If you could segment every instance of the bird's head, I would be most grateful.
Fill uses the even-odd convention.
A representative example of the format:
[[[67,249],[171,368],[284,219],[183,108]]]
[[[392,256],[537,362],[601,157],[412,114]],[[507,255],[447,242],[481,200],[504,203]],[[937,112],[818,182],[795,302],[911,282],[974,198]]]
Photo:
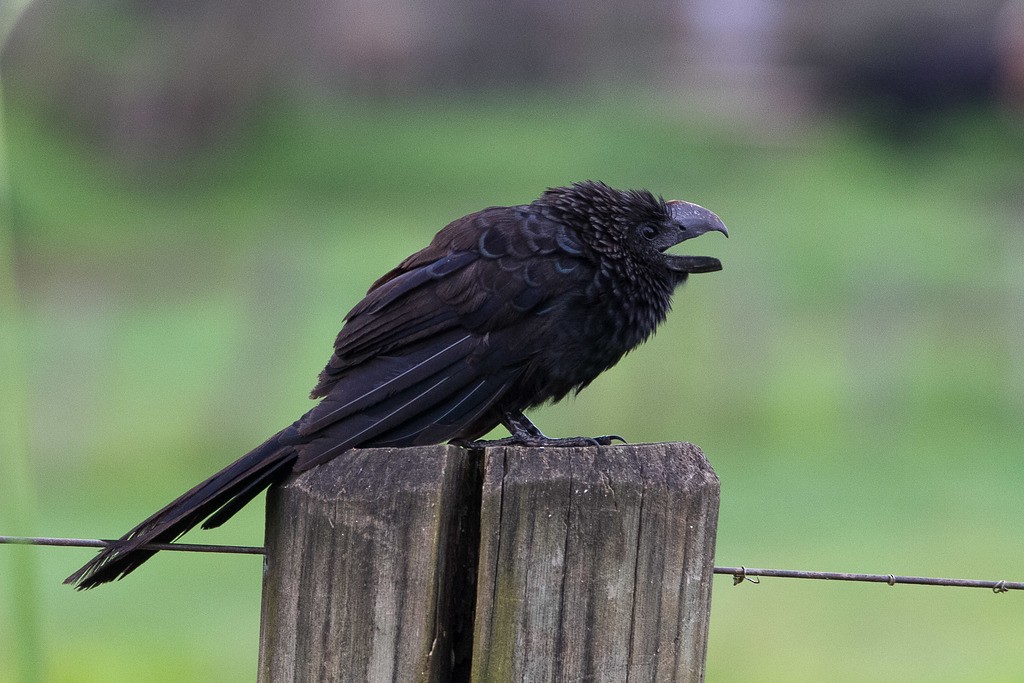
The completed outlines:
[[[679,200],[665,201],[644,190],[616,190],[598,181],[583,181],[567,187],[551,188],[540,199],[556,211],[562,220],[576,228],[579,233],[596,251],[614,258],[627,254],[644,263],[669,270],[681,281],[689,274],[718,271],[722,268],[721,261],[712,257],[669,254],[668,249],[684,241],[712,231],[720,232],[728,237],[726,226],[717,215],[699,205]]]

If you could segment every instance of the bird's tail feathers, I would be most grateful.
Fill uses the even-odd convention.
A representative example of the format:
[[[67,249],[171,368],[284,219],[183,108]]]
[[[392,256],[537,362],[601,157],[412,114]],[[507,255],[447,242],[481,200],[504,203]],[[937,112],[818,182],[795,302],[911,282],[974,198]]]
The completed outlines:
[[[203,528],[214,528],[226,521],[263,490],[289,473],[296,460],[297,426],[296,422],[211,477],[197,485],[139,524],[122,537],[99,552],[94,558],[65,580],[64,584],[75,584],[77,589],[88,589],[126,576],[158,551],[144,547],[151,543],[170,543],[203,521]]]

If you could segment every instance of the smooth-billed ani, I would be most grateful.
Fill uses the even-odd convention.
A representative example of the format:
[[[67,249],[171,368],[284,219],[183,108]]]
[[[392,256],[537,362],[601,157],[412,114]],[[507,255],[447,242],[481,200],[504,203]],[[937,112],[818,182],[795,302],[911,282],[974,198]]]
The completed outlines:
[[[291,473],[304,471],[356,447],[409,446],[478,439],[501,423],[512,434],[503,443],[552,446],[610,443],[614,437],[551,439],[541,434],[522,411],[580,390],[651,335],[668,314],[672,292],[692,273],[718,271],[722,266],[716,258],[667,254],[667,248],[712,230],[728,235],[722,220],[705,208],[682,201],[665,201],[646,191],[618,191],[598,182],[588,181],[551,189],[528,205],[488,208],[451,222],[426,247],[374,282],[365,298],[350,311],[311,397],[323,399],[305,415],[249,453],[167,505],[105,549],[65,581],[83,590],[125,576],[156,552],[144,544],[171,541],[202,522],[204,529],[219,526],[266,487]]]

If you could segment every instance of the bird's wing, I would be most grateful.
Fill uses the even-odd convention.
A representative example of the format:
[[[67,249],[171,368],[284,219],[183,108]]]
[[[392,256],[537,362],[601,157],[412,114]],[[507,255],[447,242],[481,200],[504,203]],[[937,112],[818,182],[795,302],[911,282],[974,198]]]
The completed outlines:
[[[324,399],[301,420],[298,433],[307,441],[301,446],[297,470],[305,469],[355,446],[431,444],[465,435],[513,386],[530,356],[545,343],[528,323],[545,312],[588,266],[580,240],[559,225],[546,222],[520,207],[484,210],[455,222],[439,233],[432,244],[377,281],[365,297],[346,317],[346,323],[335,343],[335,351],[313,394]]]

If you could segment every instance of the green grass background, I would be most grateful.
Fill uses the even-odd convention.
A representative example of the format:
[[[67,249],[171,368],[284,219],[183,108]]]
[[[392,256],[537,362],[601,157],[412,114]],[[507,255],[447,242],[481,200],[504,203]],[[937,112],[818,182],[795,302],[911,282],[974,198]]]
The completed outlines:
[[[1024,147],[1019,123],[988,110],[963,114],[928,127],[914,144],[894,145],[854,121],[810,123],[782,130],[692,116],[686,103],[632,92],[625,97],[486,97],[382,103],[318,101],[267,104],[236,137],[213,152],[160,167],[127,170],[20,102],[7,103],[17,287],[24,331],[26,394],[0,398],[25,402],[36,506],[25,534],[114,537],[308,408],[308,393],[345,314],[376,276],[422,245],[447,221],[487,205],[530,202],[545,187],[590,177],[699,202],[723,216],[733,239],[701,238],[690,250],[722,258],[724,271],[693,278],[677,296],[674,313],[655,338],[570,402],[534,412],[548,434],[620,433],[631,441],[690,440],[705,448],[722,481],[718,564],[1023,580],[1024,386]],[[715,581],[708,667],[709,681],[1024,680],[1024,595],[973,590],[764,580],[758,586]],[[261,566],[256,557],[161,554],[121,584],[79,594],[59,583],[93,551],[37,548],[31,614],[0,619],[0,681],[33,674],[17,663],[37,634],[36,672],[46,681],[252,681],[256,668]],[[223,529],[186,535],[188,541],[261,544],[262,504],[253,504]],[[14,616],[19,583],[0,577],[0,610]]]

